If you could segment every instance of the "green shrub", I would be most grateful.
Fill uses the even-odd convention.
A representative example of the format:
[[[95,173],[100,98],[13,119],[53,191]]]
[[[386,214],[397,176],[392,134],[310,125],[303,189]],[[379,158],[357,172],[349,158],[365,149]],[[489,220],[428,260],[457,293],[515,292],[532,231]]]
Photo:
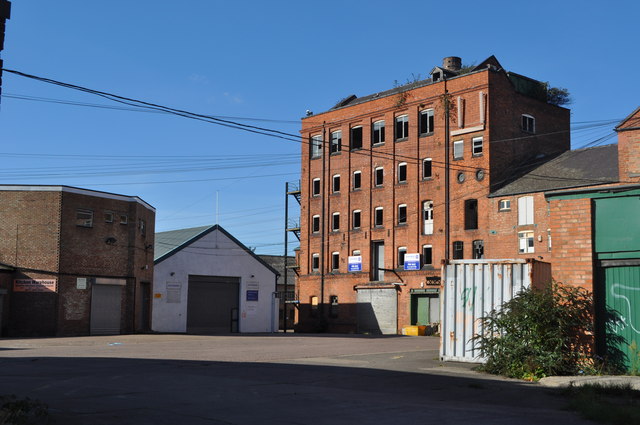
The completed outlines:
[[[584,370],[585,366],[593,364],[591,356],[592,342],[588,335],[593,335],[593,298],[591,293],[582,288],[560,285],[553,283],[542,289],[529,289],[525,290],[503,305],[499,311],[494,310],[482,318],[483,332],[474,339],[481,349],[486,359],[486,364],[481,368],[487,372],[522,379],[536,380],[545,376],[576,374]]]

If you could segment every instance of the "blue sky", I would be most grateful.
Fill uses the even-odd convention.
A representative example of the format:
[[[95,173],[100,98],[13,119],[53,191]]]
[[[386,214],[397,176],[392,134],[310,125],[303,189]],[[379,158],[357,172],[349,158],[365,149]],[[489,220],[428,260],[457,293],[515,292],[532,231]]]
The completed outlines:
[[[63,0],[52,2],[14,0],[2,56],[5,68],[203,114],[231,117],[240,122],[298,134],[304,110],[324,111],[349,94],[364,95],[384,90],[419,74],[424,78],[446,56],[461,56],[464,63],[478,63],[493,53],[506,69],[568,89],[572,95],[573,147],[579,147],[612,133],[612,126],[601,121],[622,119],[640,105],[639,57],[635,51],[640,4],[629,1],[542,1],[523,3],[508,1],[459,1],[446,3],[430,1],[243,1],[187,0],[180,2],[161,0],[109,1]],[[284,184],[299,179],[299,143],[253,134],[165,114],[140,112],[95,96],[5,73],[0,111],[0,152],[4,157],[1,184],[62,184],[138,196],[157,208],[157,232],[216,223],[216,196],[218,222],[244,243],[266,254],[283,254]]]

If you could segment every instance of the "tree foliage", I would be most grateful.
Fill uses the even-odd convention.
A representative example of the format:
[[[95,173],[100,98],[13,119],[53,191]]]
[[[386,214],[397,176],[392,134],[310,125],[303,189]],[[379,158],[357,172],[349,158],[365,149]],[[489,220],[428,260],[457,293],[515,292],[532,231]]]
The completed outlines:
[[[576,374],[591,362],[592,350],[591,341],[587,336],[593,333],[593,298],[591,293],[582,288],[559,285],[554,283],[543,289],[527,289],[503,305],[500,311],[493,310],[487,316],[482,318],[484,333],[474,338],[487,360],[483,368],[486,372],[522,379],[538,379],[545,376]]]
[[[559,106],[568,105],[572,103],[571,96],[568,89],[560,87],[549,87],[547,82],[547,102],[554,105]]]

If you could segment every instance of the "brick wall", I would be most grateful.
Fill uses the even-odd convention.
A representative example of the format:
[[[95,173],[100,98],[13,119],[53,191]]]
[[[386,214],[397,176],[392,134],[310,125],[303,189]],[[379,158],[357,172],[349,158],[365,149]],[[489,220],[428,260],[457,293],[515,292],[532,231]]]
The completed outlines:
[[[593,291],[593,263],[594,259],[593,254],[592,208],[591,199],[557,200],[553,199],[550,203],[552,242],[552,260],[553,274],[556,281],[569,285],[581,286],[589,290]]]
[[[141,282],[153,282],[153,249],[155,212],[131,198],[71,188],[36,190],[0,190],[0,262],[16,267],[13,278],[57,279],[58,293],[9,293],[10,309],[9,333],[13,335],[81,335],[89,333],[92,278],[104,277],[126,279],[127,283],[122,299],[122,333],[143,330]],[[77,215],[79,210],[93,214],[91,222],[84,225]],[[78,289],[77,278],[88,278],[87,289]]]
[[[317,273],[311,270],[312,254],[317,253],[324,262],[325,284],[324,303],[328,305],[330,295],[336,295],[347,304],[355,303],[354,285],[370,282],[371,241],[385,241],[384,268],[396,268],[406,285],[400,293],[398,330],[410,322],[409,291],[420,286],[431,271],[403,272],[397,260],[399,247],[406,247],[408,253],[421,253],[423,245],[432,245],[434,266],[438,274],[440,263],[445,256],[445,105],[443,96],[446,89],[450,103],[450,154],[453,158],[453,142],[463,141],[463,158],[451,160],[450,183],[450,246],[456,240],[464,243],[464,258],[473,258],[473,241],[480,240],[485,242],[485,257],[489,258],[494,252],[504,258],[518,257],[517,228],[502,229],[495,238],[489,231],[501,223],[494,200],[487,198],[491,185],[512,171],[515,162],[535,155],[544,148],[558,153],[569,148],[569,111],[516,93],[504,73],[484,70],[472,74],[389,95],[382,95],[366,102],[340,108],[303,119],[302,136],[305,142],[318,135],[325,141],[322,157],[311,159],[309,143],[303,143],[301,175],[301,242],[299,250],[301,317],[309,296],[320,296]],[[560,136],[527,138],[516,142],[507,139],[523,137],[520,120],[522,112],[536,116],[539,132],[568,131]],[[428,200],[434,203],[433,235],[423,235],[422,204]],[[419,135],[419,113],[428,109],[434,110],[434,130],[429,135]],[[396,117],[407,114],[409,123],[409,134],[405,140],[394,141],[394,122]],[[477,200],[477,229],[465,229],[465,204],[466,200]],[[347,273],[347,257],[358,249],[363,259],[363,274]],[[350,129],[356,126],[363,127],[363,150],[349,151]],[[384,143],[373,144],[373,123],[385,120],[386,130]],[[340,153],[329,154],[331,132],[342,131],[342,149]],[[422,179],[422,161],[431,157],[432,177]],[[374,170],[379,167],[384,169],[384,183],[380,188],[374,185]],[[398,224],[398,207],[401,203],[407,205],[407,223]],[[398,182],[398,165],[403,161],[407,167],[407,182]],[[352,229],[352,211],[361,210],[361,229]],[[376,207],[383,207],[383,226],[373,226]],[[471,140],[482,136],[482,152],[474,156]],[[353,171],[361,171],[361,189],[352,190]],[[310,232],[313,215],[321,217],[321,230],[316,233]],[[312,181],[317,178],[322,182],[320,196],[312,196]],[[331,269],[331,255],[334,251],[339,253],[340,262],[338,270]],[[340,230],[331,231],[333,213],[340,214]],[[340,191],[332,192],[332,178],[340,175]],[[542,245],[546,240],[546,225],[543,217],[536,217],[544,233]],[[385,281],[397,280],[396,275],[386,272]],[[346,322],[340,326],[354,326],[355,320],[353,316]],[[503,103],[496,101],[496,96],[507,98]]]
[[[636,112],[626,119],[624,123],[617,128],[618,134],[618,147],[619,177],[621,183],[636,183],[640,182],[640,108]]]

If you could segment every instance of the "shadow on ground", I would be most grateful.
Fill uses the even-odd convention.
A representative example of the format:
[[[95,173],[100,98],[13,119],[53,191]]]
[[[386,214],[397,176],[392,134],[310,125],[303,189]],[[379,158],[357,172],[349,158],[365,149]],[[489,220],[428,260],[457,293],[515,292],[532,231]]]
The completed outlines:
[[[48,404],[56,424],[172,424],[400,424],[457,423],[494,424],[585,423],[571,413],[562,410],[564,401],[547,388],[511,381],[489,380],[443,373],[413,373],[357,367],[272,363],[241,363],[227,362],[100,358],[23,357],[19,358],[0,358],[0,394],[14,394],[38,399]]]

